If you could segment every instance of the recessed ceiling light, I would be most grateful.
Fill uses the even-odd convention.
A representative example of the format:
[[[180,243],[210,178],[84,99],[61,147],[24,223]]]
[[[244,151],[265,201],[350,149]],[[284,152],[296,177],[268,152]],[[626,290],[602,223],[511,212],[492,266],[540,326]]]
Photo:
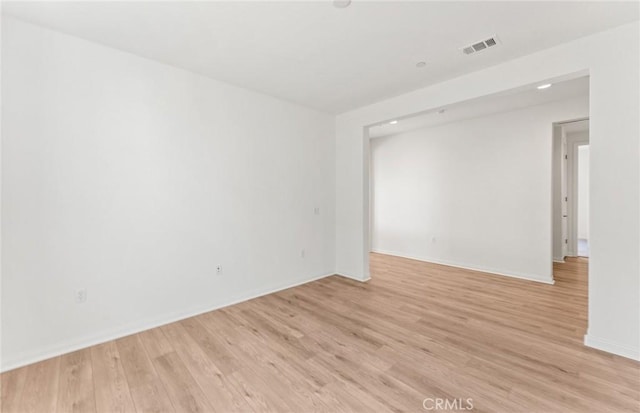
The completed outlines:
[[[546,89],[552,86],[552,84],[548,83],[549,84],[545,84],[537,86],[537,89],[542,90],[542,89]]]
[[[389,122],[389,124],[394,125],[398,123],[398,120],[393,120]]]
[[[351,4],[351,0],[333,0],[333,3],[334,7],[339,8],[345,8],[349,6]]]
[[[421,68],[425,67],[426,66],[426,62],[422,61],[416,63],[416,67]]]

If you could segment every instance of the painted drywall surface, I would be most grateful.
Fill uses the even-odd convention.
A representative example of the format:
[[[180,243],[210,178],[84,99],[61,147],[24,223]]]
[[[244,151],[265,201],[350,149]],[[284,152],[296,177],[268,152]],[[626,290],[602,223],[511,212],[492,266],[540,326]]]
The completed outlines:
[[[336,120],[336,176],[337,194],[336,215],[337,271],[357,279],[366,279],[369,275],[367,255],[368,247],[368,161],[368,146],[364,143],[363,126],[526,85],[534,86],[544,79],[564,79],[577,73],[590,75],[590,191],[590,218],[589,327],[586,341],[589,345],[640,360],[640,222],[640,169],[638,164],[640,124],[639,44],[640,30],[637,22],[590,36],[403,95],[338,116]]]
[[[6,368],[123,333],[127,333],[334,272],[335,140],[334,117],[82,40],[5,18],[3,22],[2,135],[2,351],[2,367]],[[83,304],[74,303],[75,289],[86,288],[88,300]],[[222,274],[216,275],[216,265],[222,264]]]
[[[578,239],[589,239],[589,222],[588,218],[589,214],[589,146],[587,145],[579,146],[578,153],[578,217]]]
[[[2,206],[2,151],[1,138],[2,132],[2,115],[0,110],[0,300],[2,296],[2,253],[1,255],[2,247],[2,212],[1,214]],[[2,320],[2,306],[0,302],[0,370],[1,372],[2,348],[2,339],[3,335]],[[2,104],[2,56],[1,49],[0,52],[0,109]],[[2,43],[2,20],[1,20],[3,4],[0,1],[0,46]]]
[[[588,95],[579,98],[471,119],[371,140],[372,222],[372,246],[375,251],[512,275],[552,283],[551,228],[548,224],[551,211],[552,122],[562,120],[588,116]]]

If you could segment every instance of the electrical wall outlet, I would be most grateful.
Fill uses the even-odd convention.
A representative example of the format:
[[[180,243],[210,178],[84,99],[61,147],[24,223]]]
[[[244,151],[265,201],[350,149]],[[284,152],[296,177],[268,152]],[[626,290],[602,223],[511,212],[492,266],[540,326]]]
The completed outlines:
[[[316,215],[320,215],[320,209],[319,207],[315,207],[314,210],[314,214]]]
[[[303,258],[305,258],[306,253],[305,249],[302,249],[300,253],[300,257]]]
[[[216,267],[216,274],[218,275],[222,274],[222,267],[219,263]]]
[[[81,289],[76,290],[75,295],[75,301],[77,304],[81,304],[86,302],[87,298],[87,293],[86,289],[83,288]]]

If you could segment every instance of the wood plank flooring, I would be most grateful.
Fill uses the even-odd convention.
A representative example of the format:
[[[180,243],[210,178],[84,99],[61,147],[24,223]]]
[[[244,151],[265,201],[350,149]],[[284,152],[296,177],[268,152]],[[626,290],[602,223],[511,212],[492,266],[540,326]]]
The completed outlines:
[[[364,284],[335,276],[1,374],[3,412],[331,412],[422,412],[424,398],[471,399],[476,412],[640,412],[640,363],[582,346],[587,314],[587,259],[575,259],[555,266],[556,284],[552,286],[377,254],[371,254],[372,281]]]

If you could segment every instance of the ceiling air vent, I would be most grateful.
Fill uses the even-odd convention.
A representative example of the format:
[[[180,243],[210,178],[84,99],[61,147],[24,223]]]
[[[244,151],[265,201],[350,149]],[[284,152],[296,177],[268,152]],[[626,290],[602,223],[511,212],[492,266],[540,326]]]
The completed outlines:
[[[492,47],[495,47],[499,43],[497,36],[493,36],[485,40],[477,42],[471,45],[463,47],[462,50],[464,54],[468,55],[485,50]]]

